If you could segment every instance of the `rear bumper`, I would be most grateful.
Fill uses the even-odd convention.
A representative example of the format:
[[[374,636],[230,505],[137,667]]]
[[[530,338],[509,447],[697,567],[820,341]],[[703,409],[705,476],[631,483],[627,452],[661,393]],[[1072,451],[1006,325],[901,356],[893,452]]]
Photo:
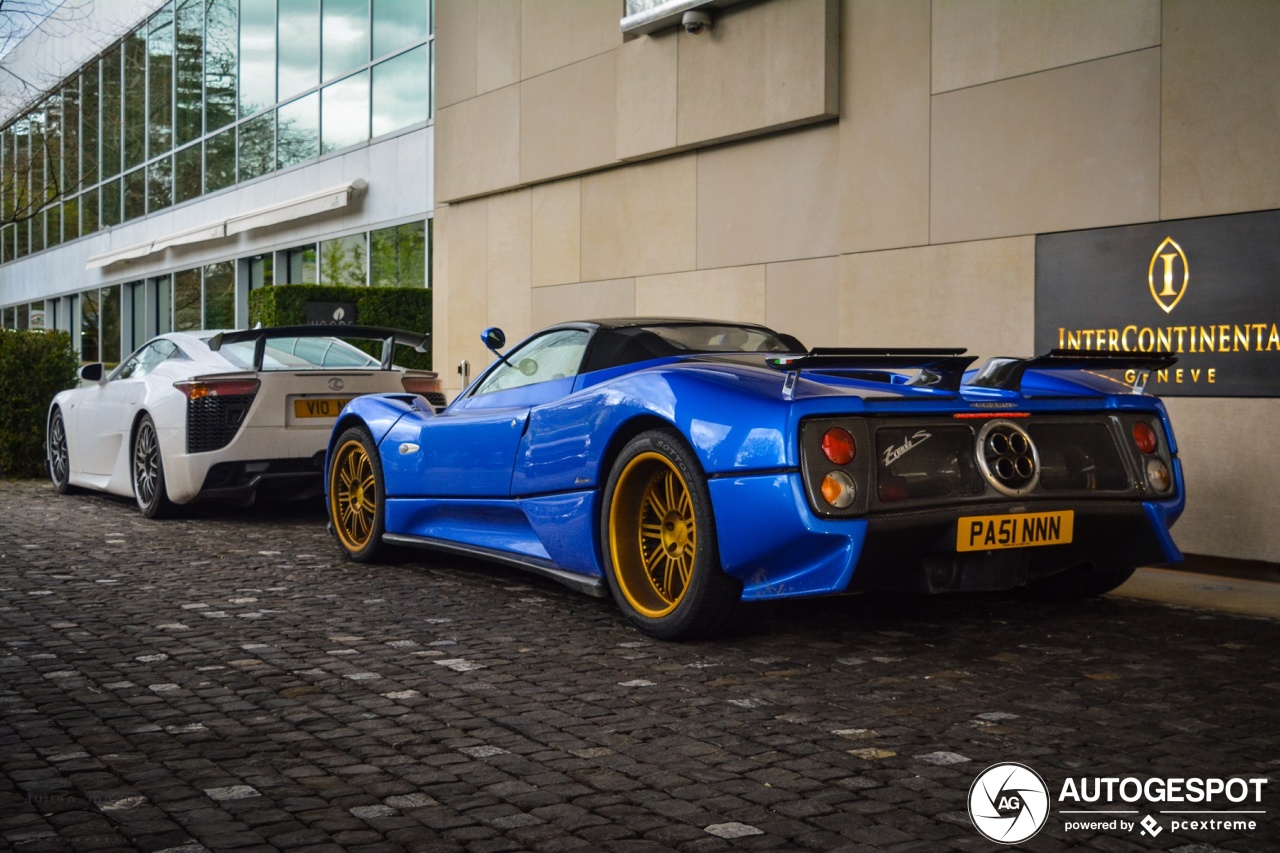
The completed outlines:
[[[171,500],[178,505],[213,497],[232,500],[247,500],[263,484],[279,485],[281,495],[292,497],[289,484],[293,483],[301,489],[297,497],[305,497],[319,489],[323,480],[323,458],[332,423],[314,428],[243,427],[226,447],[213,451],[198,453],[186,453],[185,429],[160,429],[160,434],[167,489]],[[255,467],[266,463],[268,468]]]
[[[225,500],[250,503],[261,493],[268,493],[277,499],[296,500],[314,497],[323,494],[324,451],[320,451],[312,457],[218,462],[208,469],[204,482],[197,495],[196,500]]]
[[[1177,562],[1183,559],[1168,531],[1183,506],[1181,498],[1160,502],[1121,501],[989,502],[838,520],[819,519],[810,512],[797,472],[716,478],[709,480],[722,565],[726,573],[742,581],[744,600],[763,600],[869,590],[908,590],[928,592],[1011,589],[1084,562],[1105,570]],[[1073,542],[1066,544],[957,553],[956,538],[958,520],[966,516],[1071,510],[1075,513]]]
[[[865,544],[847,589],[851,591],[892,590],[929,593],[1007,590],[1084,563],[1090,564],[1103,573],[1182,560],[1166,531],[1157,528],[1142,502],[1090,502],[1038,503],[991,507],[975,512],[975,508],[932,510],[869,520]],[[977,514],[999,515],[1018,512],[1046,512],[1063,510],[1074,511],[1074,536],[1069,544],[964,552],[955,551],[958,519]]]

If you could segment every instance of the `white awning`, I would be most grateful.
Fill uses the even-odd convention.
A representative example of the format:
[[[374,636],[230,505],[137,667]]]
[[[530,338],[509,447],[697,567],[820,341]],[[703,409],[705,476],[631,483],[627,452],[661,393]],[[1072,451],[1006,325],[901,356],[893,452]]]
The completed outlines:
[[[186,245],[217,239],[256,229],[285,223],[302,218],[345,208],[368,184],[362,179],[356,179],[345,184],[318,191],[194,228],[91,256],[86,263],[86,269],[102,268],[118,262],[146,257],[173,246]]]

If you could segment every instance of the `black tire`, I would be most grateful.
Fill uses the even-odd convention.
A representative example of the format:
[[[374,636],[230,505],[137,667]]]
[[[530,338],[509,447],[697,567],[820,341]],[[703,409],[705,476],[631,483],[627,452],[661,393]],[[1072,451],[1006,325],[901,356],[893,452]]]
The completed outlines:
[[[711,503],[705,477],[691,449],[675,430],[657,429],[640,434],[626,445],[611,470],[603,496],[600,531],[606,578],[614,598],[627,620],[647,635],[666,640],[685,640],[722,633],[735,623],[741,609],[741,583],[722,572]]]
[[[1049,602],[1078,600],[1102,595],[1115,589],[1127,581],[1135,571],[1134,567],[1108,571],[1097,570],[1090,564],[1079,564],[1049,577],[1032,582],[1013,592],[1016,596],[1029,600]]]
[[[362,563],[374,562],[385,555],[387,549],[381,539],[385,530],[385,485],[378,449],[367,429],[359,426],[345,430],[335,443],[326,471],[327,505],[331,526],[341,549],[351,560]]]
[[[137,505],[144,518],[163,518],[173,514],[174,507],[167,494],[163,461],[156,429],[150,415],[144,414],[135,429],[131,457],[131,482]]]
[[[50,417],[47,436],[47,460],[51,481],[56,492],[60,494],[69,494],[78,491],[69,481],[69,454],[65,423],[60,409],[55,408]]]

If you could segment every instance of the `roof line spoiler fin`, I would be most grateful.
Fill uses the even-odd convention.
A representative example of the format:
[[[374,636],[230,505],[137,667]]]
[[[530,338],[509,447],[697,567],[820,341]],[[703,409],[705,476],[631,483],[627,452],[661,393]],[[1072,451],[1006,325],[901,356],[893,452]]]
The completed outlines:
[[[921,371],[908,384],[953,392],[959,392],[964,373],[977,357],[965,355],[966,349],[960,348],[813,348],[806,354],[771,357],[765,361],[773,369],[795,373],[805,370],[877,370],[900,369]]]
[[[395,344],[404,345],[422,353],[429,352],[430,333],[417,333],[385,327],[335,324],[279,326],[218,333],[209,340],[208,347],[215,352],[228,343],[252,342],[254,346],[254,369],[261,369],[267,340],[275,338],[318,337],[335,337],[349,339],[382,341],[381,366],[384,370],[390,368]]]
[[[1029,358],[993,358],[988,361],[969,384],[975,386],[1020,393],[1024,376],[1028,370],[1138,370],[1133,389],[1134,394],[1143,393],[1148,375],[1153,370],[1165,369],[1177,362],[1177,356],[1164,354],[1140,355],[1107,351],[1054,349],[1045,354]]]

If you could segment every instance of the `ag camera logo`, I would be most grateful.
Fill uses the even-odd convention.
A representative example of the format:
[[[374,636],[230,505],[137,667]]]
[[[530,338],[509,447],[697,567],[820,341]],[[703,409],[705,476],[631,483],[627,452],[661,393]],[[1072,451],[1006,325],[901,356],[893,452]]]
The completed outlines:
[[[969,791],[968,812],[975,827],[986,839],[1003,844],[1016,844],[1028,840],[1039,832],[1047,820],[1050,807],[1050,799],[1046,783],[1038,773],[1022,764],[1006,762],[993,765],[981,773],[974,781]]]

